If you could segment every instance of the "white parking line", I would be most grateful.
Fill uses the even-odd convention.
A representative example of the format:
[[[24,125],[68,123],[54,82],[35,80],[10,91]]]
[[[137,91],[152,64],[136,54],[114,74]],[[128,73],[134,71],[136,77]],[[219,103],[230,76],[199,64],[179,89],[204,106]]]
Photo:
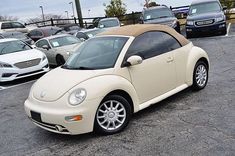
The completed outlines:
[[[30,81],[16,85],[11,86],[7,87],[0,86],[0,90],[4,90],[16,87],[24,85],[30,83],[35,82],[37,80],[33,80],[31,81]]]
[[[227,29],[227,34],[224,36],[228,36],[229,34],[230,29],[231,25],[231,23],[229,23]]]

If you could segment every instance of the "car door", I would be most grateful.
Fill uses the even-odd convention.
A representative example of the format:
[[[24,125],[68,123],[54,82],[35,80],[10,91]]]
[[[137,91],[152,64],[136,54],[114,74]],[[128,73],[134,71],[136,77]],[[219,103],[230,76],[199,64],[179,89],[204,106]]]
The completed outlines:
[[[140,103],[143,103],[154,98],[163,94],[175,88],[176,86],[176,74],[174,58],[174,50],[180,47],[180,44],[171,36],[164,32],[152,31],[153,32],[148,32],[141,35],[136,38],[131,45],[126,55],[126,59],[133,55],[137,55],[142,57],[143,61],[141,64],[134,66],[129,67],[129,72],[131,76],[132,83],[136,90],[139,97]]]
[[[17,31],[24,33],[28,33],[28,29],[22,24],[18,22],[12,22],[12,26],[16,32]]]
[[[46,39],[43,39],[39,41],[35,44],[37,48],[41,51],[43,51],[46,55],[50,64],[56,64],[55,58],[55,54],[54,50],[50,45]],[[43,46],[46,45],[48,46],[48,49],[44,49]]]

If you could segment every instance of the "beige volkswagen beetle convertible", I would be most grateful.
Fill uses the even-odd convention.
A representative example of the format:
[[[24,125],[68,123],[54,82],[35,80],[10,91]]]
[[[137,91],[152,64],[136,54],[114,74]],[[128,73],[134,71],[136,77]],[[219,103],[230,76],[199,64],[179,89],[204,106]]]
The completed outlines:
[[[197,90],[203,89],[206,85],[208,80],[209,60],[207,53],[200,48],[195,46],[181,35],[171,28],[166,26],[145,24],[147,25],[134,25],[113,29],[98,36],[90,39],[81,45],[77,52],[70,57],[66,64],[53,70],[42,77],[32,86],[29,96],[25,103],[25,110],[29,118],[38,126],[52,132],[64,134],[79,134],[94,131],[104,134],[111,134],[119,132],[127,126],[132,114],[137,112],[170,96],[177,93],[190,86]]]

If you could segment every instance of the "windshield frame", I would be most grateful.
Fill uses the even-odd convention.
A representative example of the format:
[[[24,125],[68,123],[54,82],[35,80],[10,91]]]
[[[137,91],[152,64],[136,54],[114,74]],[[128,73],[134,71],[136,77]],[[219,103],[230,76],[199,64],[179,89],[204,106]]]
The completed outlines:
[[[217,12],[221,12],[222,10],[222,8],[219,2],[215,1],[211,1],[213,2],[207,2],[199,3],[191,5],[189,10],[188,15],[198,15],[206,13]],[[204,5],[207,4],[212,4],[213,3],[217,3],[220,9],[221,10],[215,11],[209,11],[201,13],[192,13],[193,7],[198,6]]]
[[[72,70],[101,70],[115,68],[116,65],[120,57],[120,55],[125,49],[125,47],[130,39],[130,37],[129,36],[109,35],[111,36],[107,35],[109,36],[99,36],[92,38],[89,39],[81,45],[73,55],[69,57],[69,58],[66,62],[62,67],[62,68]],[[72,63],[70,63],[75,61],[75,58],[77,62],[80,56],[79,56],[81,52],[84,53],[86,53],[86,51],[81,51],[87,46],[92,46],[88,44],[93,40],[97,40],[99,38],[104,38],[104,42],[106,40],[110,40],[114,42],[115,42],[119,39],[123,41],[120,42],[123,42],[120,47],[118,47],[117,55],[111,60],[113,60],[112,65],[100,66],[80,66],[79,67],[71,66]],[[88,57],[87,60],[91,59],[91,61],[93,57]],[[101,57],[103,57],[107,54],[103,53]],[[113,40],[109,39],[112,38],[113,38]]]

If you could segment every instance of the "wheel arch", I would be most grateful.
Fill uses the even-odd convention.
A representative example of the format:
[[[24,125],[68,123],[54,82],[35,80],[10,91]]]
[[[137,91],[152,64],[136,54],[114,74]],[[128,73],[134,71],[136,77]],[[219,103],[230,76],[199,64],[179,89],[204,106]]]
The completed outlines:
[[[198,47],[194,46],[191,50],[188,57],[186,71],[186,84],[190,86],[193,84],[193,74],[195,66],[198,61],[202,61],[205,62],[208,68],[209,71],[210,65],[209,58],[206,52],[202,49]]]
[[[114,90],[109,93],[104,97],[102,101],[107,97],[111,95],[117,95],[121,96],[127,100],[131,107],[131,110],[133,114],[134,112],[134,104],[132,99],[130,95],[125,91],[120,89],[115,89],[117,90]]]

